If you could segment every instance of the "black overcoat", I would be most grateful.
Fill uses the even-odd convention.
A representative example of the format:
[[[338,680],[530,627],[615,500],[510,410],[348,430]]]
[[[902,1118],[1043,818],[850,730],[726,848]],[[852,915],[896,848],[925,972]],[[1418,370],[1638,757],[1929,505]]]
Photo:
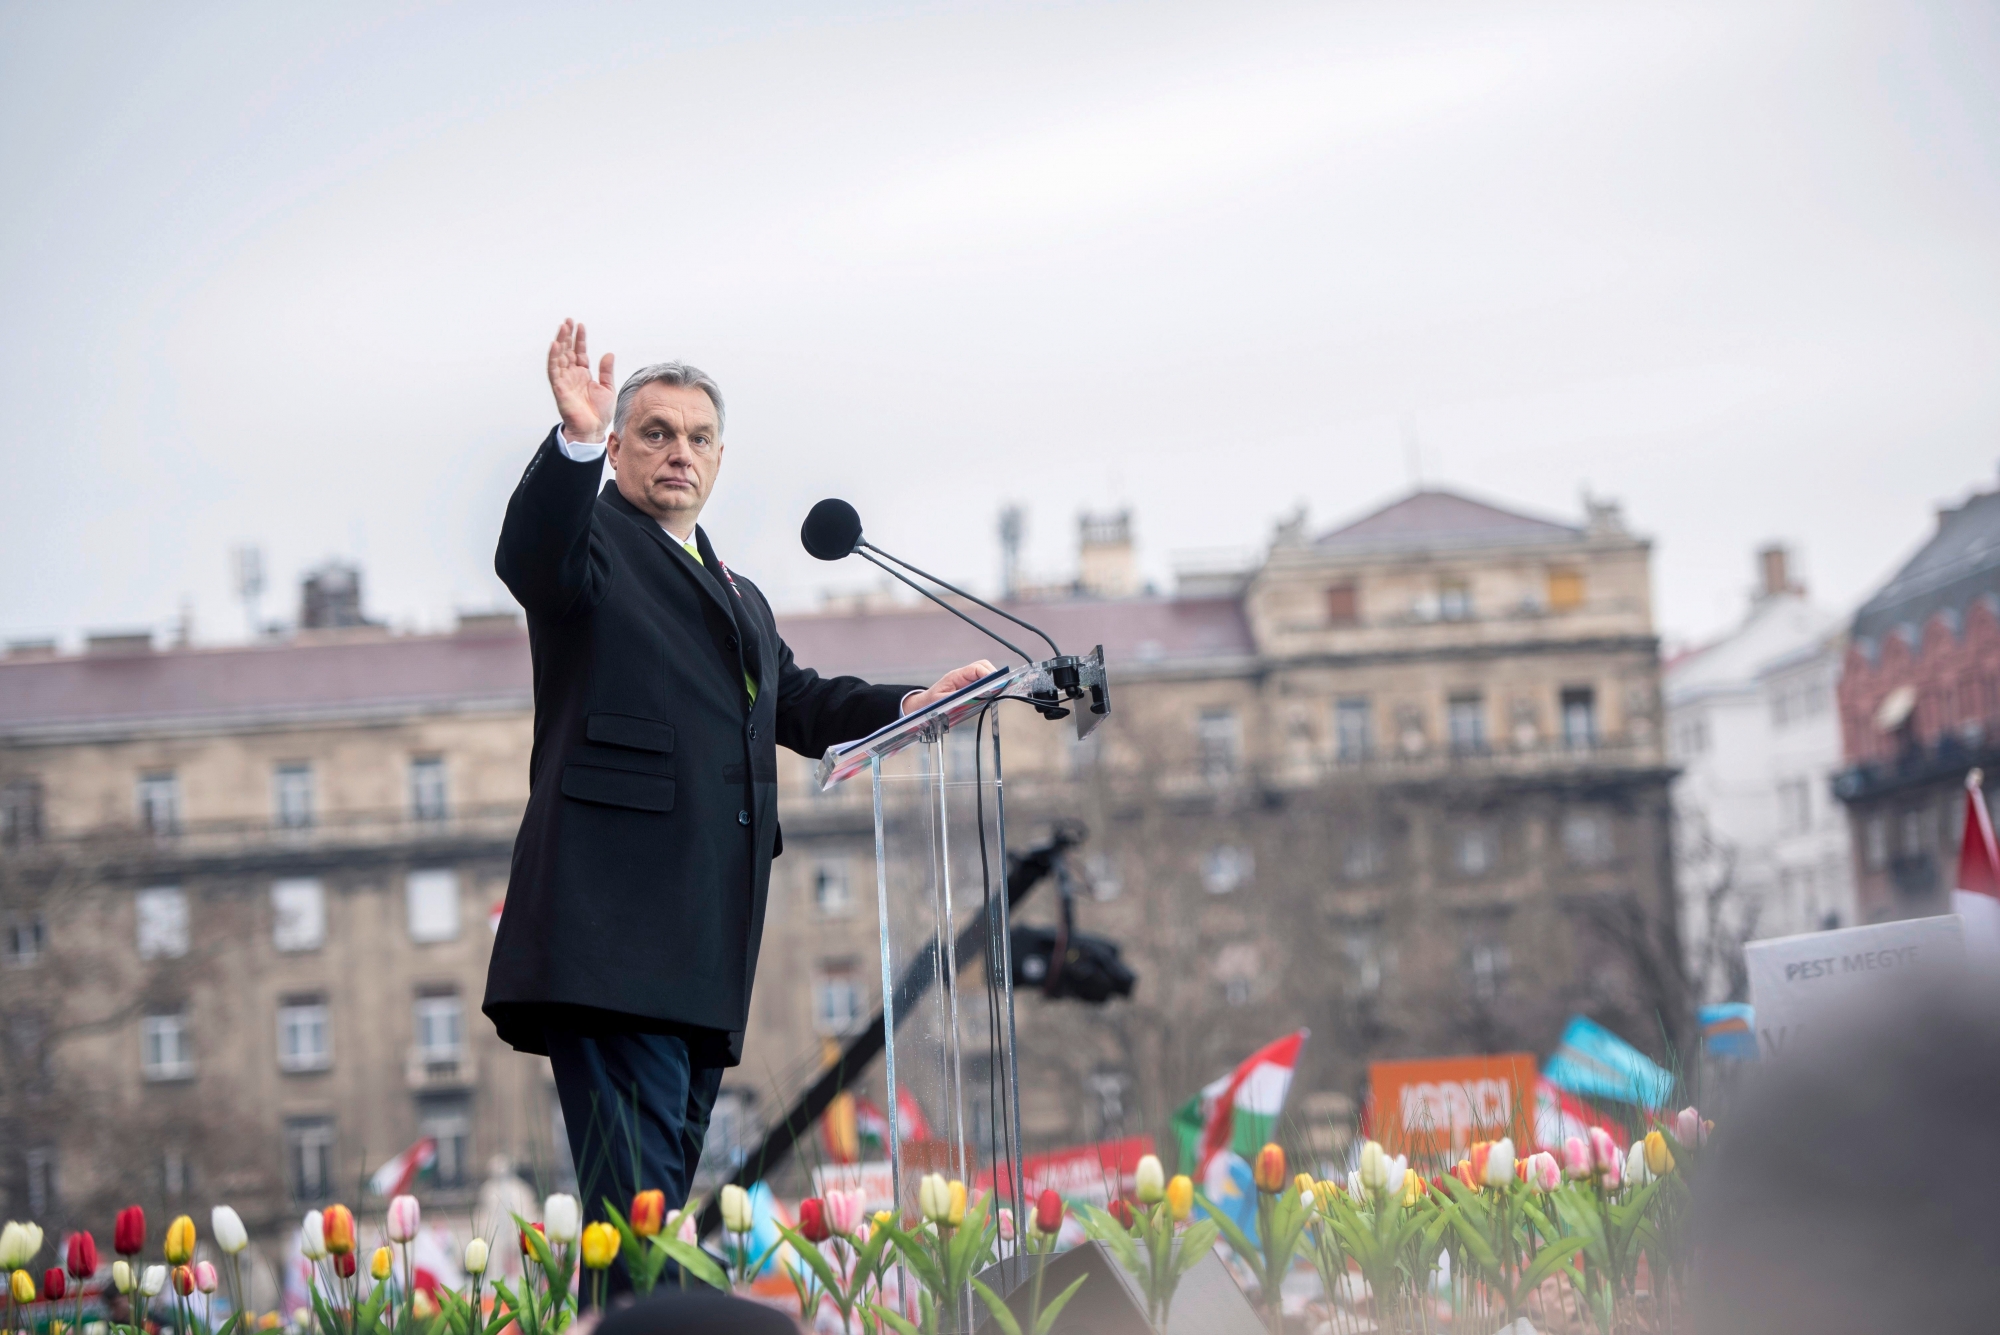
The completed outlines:
[[[599,490],[602,464],[567,459],[551,431],[531,460],[509,502],[496,556],[496,572],[526,610],[533,664],[534,723],[529,800],[514,848],[509,885],[491,959],[483,1008],[505,1040],[524,1051],[546,1052],[539,1020],[554,1007],[584,1007],[649,1022],[735,1032],[745,1029],[765,913],[772,858],[783,849],[776,805],[776,745],[812,756],[892,722],[910,686],[874,686],[853,677],[824,678],[794,662],[763,595],[746,577],[728,571],[698,527],[699,562],[608,482]],[[758,684],[753,705],[745,676]]]

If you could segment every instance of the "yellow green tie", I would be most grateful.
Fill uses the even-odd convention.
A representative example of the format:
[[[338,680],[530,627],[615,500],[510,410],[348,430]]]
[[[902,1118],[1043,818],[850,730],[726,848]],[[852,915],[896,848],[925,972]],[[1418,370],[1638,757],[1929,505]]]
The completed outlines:
[[[680,543],[692,558],[705,567],[705,563],[695,543],[691,540]],[[755,682],[746,671],[743,678],[749,701],[754,704],[757,694],[757,687]]]

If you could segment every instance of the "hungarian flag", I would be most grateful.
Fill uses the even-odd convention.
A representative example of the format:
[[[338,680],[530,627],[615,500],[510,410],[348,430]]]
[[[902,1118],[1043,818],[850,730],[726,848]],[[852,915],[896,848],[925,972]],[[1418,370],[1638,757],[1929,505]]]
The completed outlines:
[[[437,1157],[436,1139],[427,1135],[381,1166],[372,1176],[369,1182],[370,1193],[378,1197],[390,1197],[407,1193],[411,1184],[420,1172],[434,1164]]]
[[[1263,1048],[1244,1060],[1232,1073],[1213,1082],[1173,1114],[1172,1121],[1180,1147],[1180,1168],[1204,1182],[1210,1162],[1218,1153],[1229,1150],[1249,1161],[1261,1146],[1272,1139],[1290,1087],[1298,1058],[1310,1031],[1302,1029]]]
[[[1961,917],[1968,956],[1991,965],[2000,964],[2000,849],[1996,849],[1995,831],[1982,791],[1983,775],[1977,768],[1967,775],[1964,829],[1957,876],[1952,899],[1953,911]]]

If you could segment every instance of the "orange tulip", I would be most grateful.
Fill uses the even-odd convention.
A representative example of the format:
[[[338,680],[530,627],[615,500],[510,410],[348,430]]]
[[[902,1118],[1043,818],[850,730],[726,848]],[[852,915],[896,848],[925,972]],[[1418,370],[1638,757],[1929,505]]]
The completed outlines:
[[[1469,1159],[1461,1159],[1451,1170],[1453,1176],[1473,1191],[1478,1191],[1480,1187],[1480,1176]]]
[[[334,1204],[326,1207],[322,1213],[323,1234],[327,1252],[335,1256],[352,1253],[355,1247],[355,1220],[350,1210],[342,1205]]]
[[[666,1210],[664,1192],[658,1189],[638,1192],[632,1199],[629,1220],[632,1230],[637,1236],[650,1237],[657,1235],[662,1229]]]
[[[1263,1193],[1275,1195],[1283,1192],[1288,1180],[1286,1157],[1282,1147],[1274,1143],[1267,1143],[1258,1151],[1254,1164],[1253,1174],[1256,1187]]]

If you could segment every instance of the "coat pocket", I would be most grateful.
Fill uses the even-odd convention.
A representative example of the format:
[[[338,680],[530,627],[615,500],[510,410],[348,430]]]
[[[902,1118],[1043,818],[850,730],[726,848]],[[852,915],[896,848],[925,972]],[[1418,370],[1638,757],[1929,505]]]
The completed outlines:
[[[673,753],[675,744],[675,728],[662,721],[636,716],[613,713],[591,713],[586,719],[586,737],[590,741],[648,751]]]
[[[676,781],[668,777],[589,765],[569,764],[563,768],[561,791],[565,796],[583,801],[655,812],[668,812],[674,809]]]

